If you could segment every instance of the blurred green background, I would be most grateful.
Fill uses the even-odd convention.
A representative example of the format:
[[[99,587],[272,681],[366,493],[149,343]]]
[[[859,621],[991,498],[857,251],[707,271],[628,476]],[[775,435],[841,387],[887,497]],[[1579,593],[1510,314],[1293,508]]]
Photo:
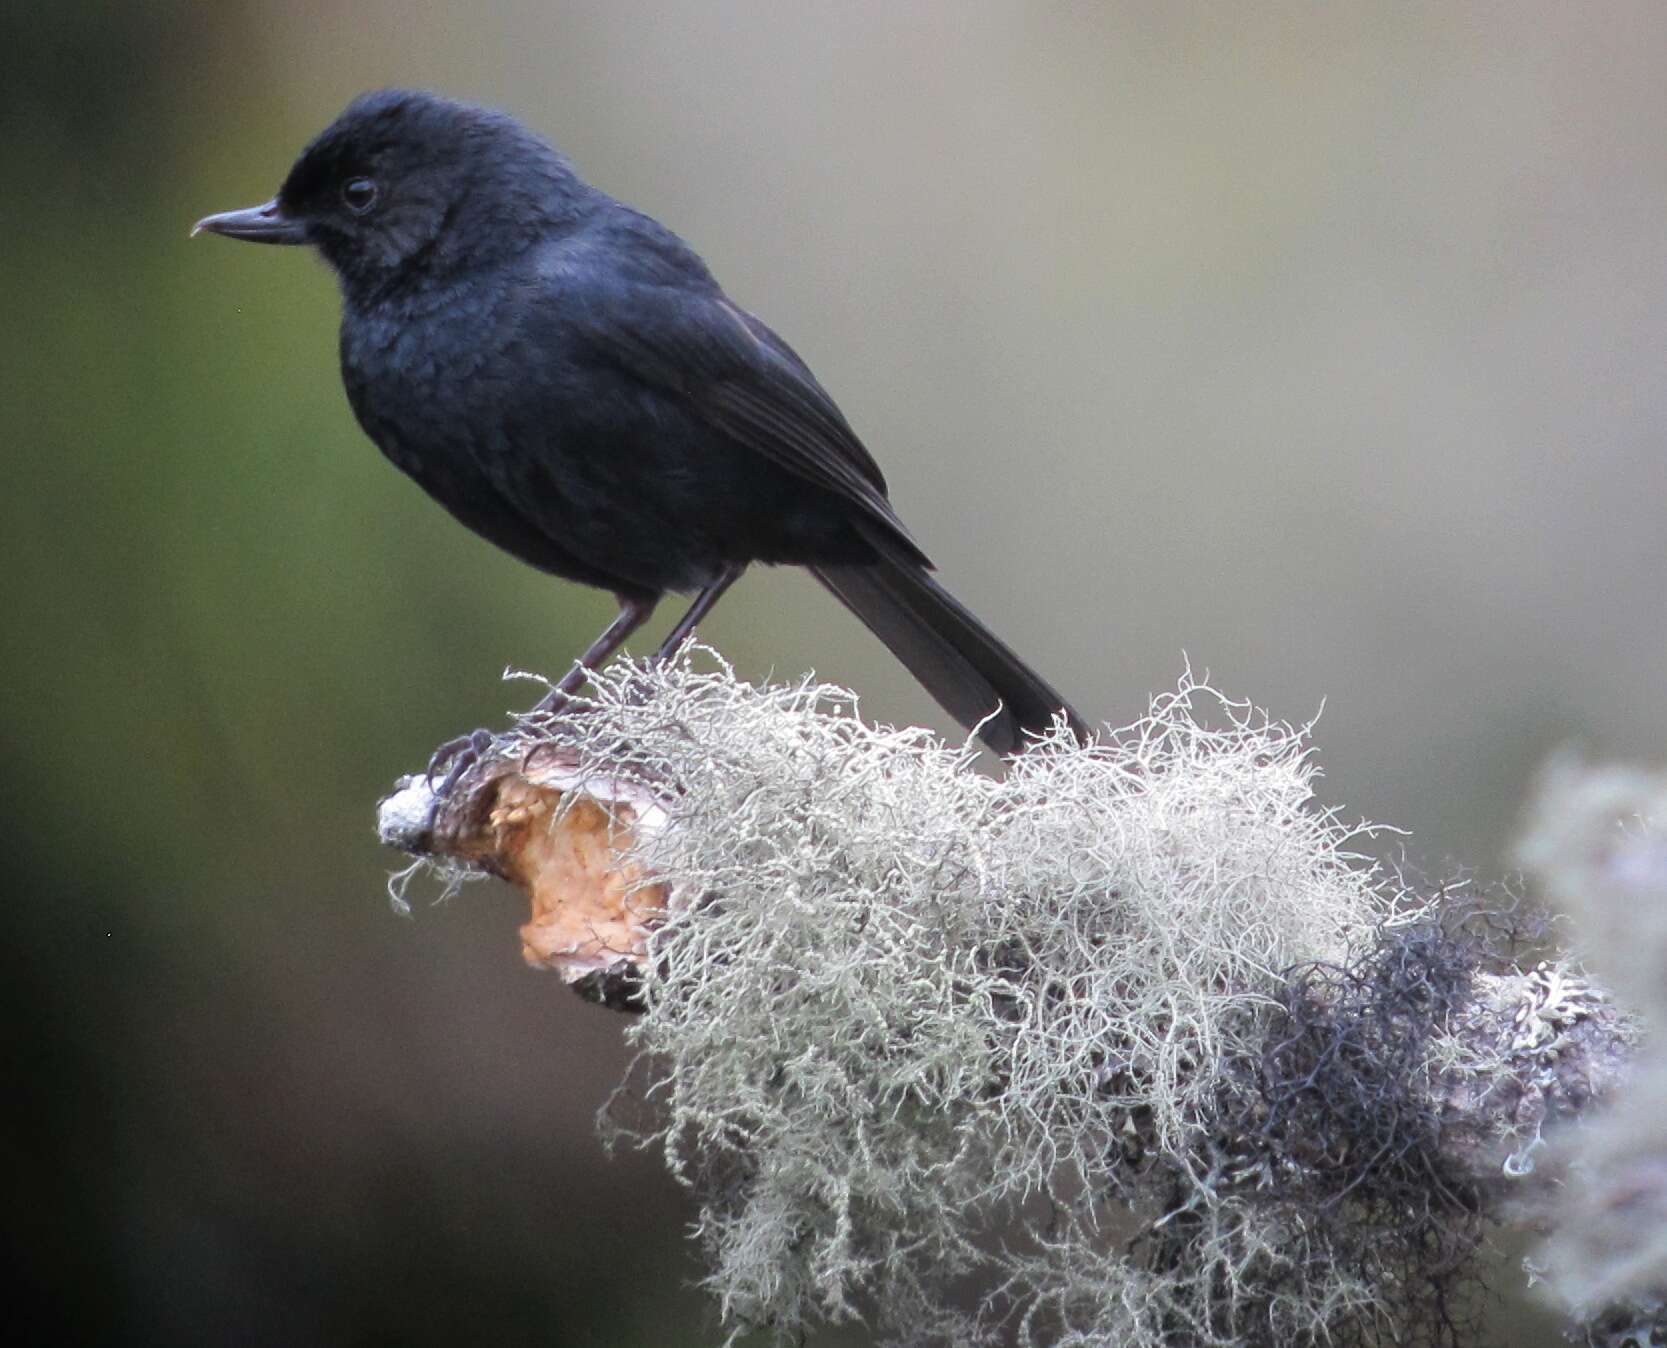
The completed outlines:
[[[608,616],[608,599],[536,576],[462,531],[384,462],[354,428],[335,372],[335,288],[308,255],[185,237],[198,215],[267,198],[300,145],[361,88],[409,82],[505,106],[553,137],[594,181],[679,228],[737,296],[800,348],[887,468],[895,500],[956,591],[1095,717],[1128,720],[1190,660],[1282,717],[1315,713],[1329,804],[1409,829],[1412,857],[1500,871],[1533,768],[1561,742],[1659,760],[1667,747],[1663,431],[1667,426],[1667,19],[1659,5],[1036,3],[644,3],[82,2],[0,8],[5,308],[0,386],[12,476],[0,500],[6,627],[3,772],[14,858],[3,986],[14,1085],[6,1112],[14,1261],[59,1342],[705,1344],[721,1337],[696,1291],[683,1201],[652,1155],[602,1159],[591,1118],[622,1070],[619,1022],[519,964],[517,899],[495,886],[394,918],[371,825],[376,798],[440,740],[533,700],[497,677],[506,664],[558,672]],[[751,575],[703,630],[749,677],[816,671],[858,687],[877,718],[935,715],[904,673],[803,576]],[[1532,1311],[1505,1309],[1501,1341],[1554,1341]]]

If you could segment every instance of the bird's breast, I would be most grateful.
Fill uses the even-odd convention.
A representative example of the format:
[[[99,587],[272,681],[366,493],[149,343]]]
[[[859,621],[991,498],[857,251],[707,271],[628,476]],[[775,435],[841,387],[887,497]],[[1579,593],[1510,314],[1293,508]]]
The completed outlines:
[[[366,433],[401,466],[410,451],[420,452],[424,443],[453,441],[475,418],[474,402],[480,380],[493,355],[492,327],[463,307],[426,306],[416,311],[344,313],[340,339],[341,372],[349,400]]]
[[[444,311],[416,316],[344,315],[340,362],[347,396],[362,428],[388,459],[462,522],[500,546],[543,569],[620,591],[692,590],[710,582],[725,560],[703,534],[712,509],[681,510],[682,500],[660,500],[677,482],[660,457],[677,452],[658,435],[641,434],[620,392],[594,386],[578,389],[560,373],[569,365],[561,348],[530,340],[517,326]]]

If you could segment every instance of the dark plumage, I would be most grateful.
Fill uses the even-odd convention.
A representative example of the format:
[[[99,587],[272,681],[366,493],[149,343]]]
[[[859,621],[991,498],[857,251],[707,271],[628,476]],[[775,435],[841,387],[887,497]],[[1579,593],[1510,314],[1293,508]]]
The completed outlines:
[[[1079,732],[1082,724],[1061,697],[932,579],[929,562],[892,509],[881,472],[826,392],[785,342],[726,297],[699,257],[666,228],[584,183],[560,154],[508,116],[414,91],[388,90],[361,96],[303,151],[272,203],[207,218],[196,228],[253,241],[315,245],[338,275],[342,292],[341,367],[349,400],[364,430],[388,457],[465,525],[536,568],[614,592],[622,611],[562,685],[569,692],[617,648],[667,591],[696,592],[696,603],[660,650],[672,650],[750,562],[803,564],[877,634],[949,712],[1004,754],[1063,713]]]

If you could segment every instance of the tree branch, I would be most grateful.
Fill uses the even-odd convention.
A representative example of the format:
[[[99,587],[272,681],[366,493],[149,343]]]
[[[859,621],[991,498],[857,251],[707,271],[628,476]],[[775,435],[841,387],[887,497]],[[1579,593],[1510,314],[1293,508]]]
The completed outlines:
[[[642,1012],[627,1031],[644,1053],[655,1108],[638,1131],[701,1196],[713,1289],[736,1330],[768,1324],[785,1338],[813,1323],[862,1315],[917,1341],[973,1342],[1002,1328],[1059,1344],[1372,1342],[1409,1334],[1458,1343],[1466,1324],[1461,1307],[1484,1223],[1512,1222],[1556,1230],[1572,1151],[1545,1147],[1634,1077],[1636,1026],[1565,959],[1523,957],[1489,925],[1500,902],[1412,892],[1350,850],[1353,832],[1313,805],[1306,736],[1191,682],[1094,748],[1042,743],[996,779],[978,771],[974,751],[860,723],[851,694],[815,685],[760,690],[685,663],[654,671],[622,665],[601,678],[595,701],[563,717],[520,722],[439,801],[423,777],[404,778],[379,815],[383,841],[451,869],[502,876],[530,896],[522,954],[604,1005]],[[1661,1262],[1606,1280],[1604,1303],[1562,1295],[1585,1324],[1650,1323]],[[972,1274],[1001,1289],[976,1315],[956,1315],[946,1285]],[[1045,1229],[1026,1205],[1037,1194],[1052,1204]],[[1577,1261],[1561,1235],[1543,1258]]]

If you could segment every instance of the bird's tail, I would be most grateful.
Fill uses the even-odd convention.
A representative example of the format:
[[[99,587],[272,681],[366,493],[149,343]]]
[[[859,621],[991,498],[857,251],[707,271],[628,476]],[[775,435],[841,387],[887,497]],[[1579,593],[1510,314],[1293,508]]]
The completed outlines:
[[[911,560],[883,556],[876,564],[812,566],[810,571],[897,656],[929,693],[965,728],[977,727],[978,736],[996,753],[1006,756],[1023,746],[1025,732],[1046,733],[1061,713],[1078,740],[1088,739],[1086,724],[1062,697],[936,581],[929,571]]]

